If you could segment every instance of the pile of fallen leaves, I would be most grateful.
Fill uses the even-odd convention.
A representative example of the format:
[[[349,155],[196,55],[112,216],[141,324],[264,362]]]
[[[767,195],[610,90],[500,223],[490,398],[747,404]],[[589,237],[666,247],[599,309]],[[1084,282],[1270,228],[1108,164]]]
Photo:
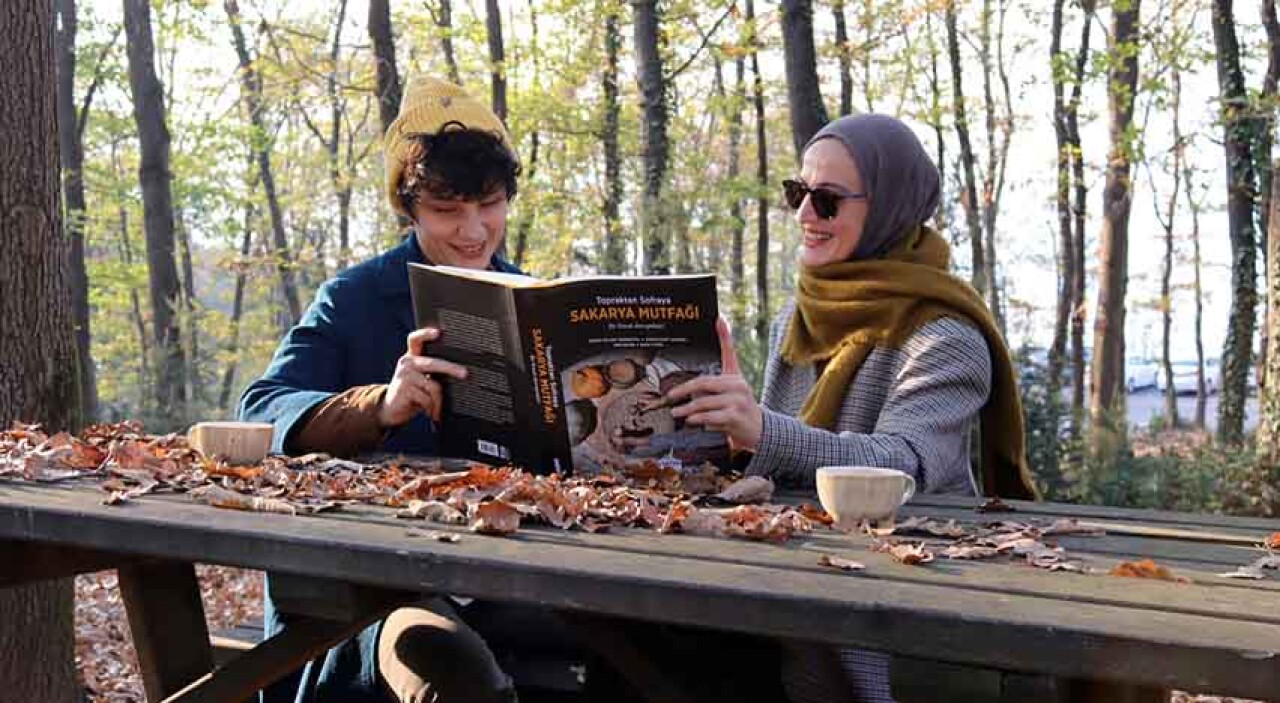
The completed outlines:
[[[1082,561],[1069,557],[1064,548],[1055,543],[1054,537],[1069,535],[1102,535],[1102,530],[1071,519],[1059,519],[1046,524],[1035,521],[998,520],[976,525],[962,524],[954,520],[944,522],[918,516],[907,519],[873,539],[870,545],[871,551],[887,553],[900,563],[913,566],[931,563],[937,556],[957,560],[986,560],[1004,557],[1046,570],[1082,573],[1089,572]],[[825,555],[819,563],[848,572],[866,568],[860,563]],[[902,539],[908,536],[925,537],[926,539]]]
[[[38,426],[18,424],[0,435],[0,475],[41,482],[87,479],[100,480],[107,505],[120,505],[153,493],[177,493],[218,508],[305,515],[335,510],[357,503],[399,508],[397,516],[467,526],[477,533],[507,535],[525,523],[596,532],[617,526],[777,542],[831,520],[818,508],[769,505],[774,484],[760,477],[734,478],[719,475],[711,465],[683,472],[651,462],[624,470],[587,477],[538,476],[515,468],[473,464],[450,472],[441,461],[392,457],[376,463],[359,463],[316,453],[297,457],[270,456],[256,466],[231,465],[193,450],[182,435],[148,436],[135,422],[92,426],[76,437],[63,432],[49,437]]]

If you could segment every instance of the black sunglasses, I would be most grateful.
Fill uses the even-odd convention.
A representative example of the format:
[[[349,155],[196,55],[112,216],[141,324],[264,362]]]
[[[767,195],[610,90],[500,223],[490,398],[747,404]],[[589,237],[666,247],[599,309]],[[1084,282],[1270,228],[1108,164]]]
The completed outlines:
[[[802,205],[806,197],[809,197],[816,215],[824,219],[833,219],[837,213],[841,201],[846,199],[859,200],[865,200],[868,195],[864,192],[853,192],[842,189],[837,186],[823,186],[811,188],[801,181],[788,179],[782,181],[785,201],[792,210],[798,210]]]

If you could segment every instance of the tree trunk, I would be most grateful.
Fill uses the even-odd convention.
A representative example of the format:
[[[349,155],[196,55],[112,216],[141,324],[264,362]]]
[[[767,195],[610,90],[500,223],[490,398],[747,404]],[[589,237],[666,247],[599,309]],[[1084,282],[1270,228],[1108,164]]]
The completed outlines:
[[[530,50],[533,69],[534,85],[540,85],[541,78],[538,37],[538,16],[533,0],[529,0],[530,28]],[[517,266],[522,266],[526,254],[529,235],[534,221],[534,212],[527,210],[522,217],[517,230],[516,248],[514,260]],[[540,132],[535,128],[530,132],[530,156],[523,176],[526,183],[533,183],[536,177],[539,160]],[[615,88],[616,86],[616,70],[615,72]]]
[[[341,47],[341,36],[348,4],[347,0],[339,0],[339,7],[334,26],[334,33],[330,51],[330,66],[326,81],[326,88],[330,104],[331,120],[329,138],[330,176],[338,206],[339,252],[337,259],[337,270],[345,269],[350,259],[350,206],[354,174],[343,174],[340,166],[341,160],[340,156],[341,146],[340,138],[342,121],[346,118],[345,101],[341,98],[338,88],[338,69]]]
[[[851,58],[845,11],[845,0],[834,0],[831,7],[835,25],[835,39],[839,65],[840,87],[841,88],[839,114],[841,116],[852,114],[852,98],[853,88]]]
[[[1269,299],[1267,329],[1271,332],[1265,340],[1269,365],[1266,376],[1274,381],[1260,386],[1260,418],[1257,435],[1258,453],[1273,466],[1280,458],[1280,389],[1273,379],[1280,379],[1280,352],[1280,272],[1276,272],[1277,266],[1273,264],[1267,270],[1266,290]],[[1280,262],[1280,179],[1272,179],[1271,186],[1269,228],[1265,235],[1269,262]],[[1272,165],[1280,169],[1280,161]]]
[[[1187,199],[1192,218],[1192,228],[1191,239],[1193,247],[1193,290],[1195,306],[1194,327],[1194,338],[1197,362],[1197,389],[1193,420],[1193,427],[1203,430],[1206,425],[1207,390],[1204,371],[1205,367],[1205,360],[1203,338],[1203,304],[1204,296],[1202,282],[1202,264],[1200,240],[1200,204],[1194,198],[1191,164],[1185,164],[1184,168]]]
[[[669,118],[664,63],[659,43],[661,23],[660,10],[657,0],[635,0],[632,4],[634,15],[634,45],[640,89],[643,96],[644,148],[644,193],[641,212],[641,225],[645,251],[644,272],[649,275],[670,273],[665,211],[665,188],[669,154],[667,127]]]
[[[821,95],[816,65],[816,54],[814,38],[812,0],[782,0],[781,6],[786,80],[788,88],[788,101],[792,136],[797,162],[801,159],[804,147],[811,137],[828,122],[826,108]]]
[[[619,216],[619,210],[623,194],[619,145],[619,132],[620,110],[618,82],[618,66],[621,38],[617,5],[605,0],[605,43],[606,63],[602,78],[604,106],[604,120],[601,135],[604,153],[605,169],[605,190],[603,206],[605,246],[601,265],[604,273],[617,275],[626,272],[626,242],[623,237]]]
[[[1112,415],[1123,410],[1125,341],[1124,334],[1127,269],[1128,228],[1132,199],[1131,166],[1131,129],[1138,78],[1138,58],[1135,43],[1138,39],[1140,0],[1130,0],[1113,8],[1108,85],[1110,146],[1103,203],[1103,223],[1099,238],[1099,272],[1090,393],[1091,443],[1100,456],[1108,456],[1119,448],[1125,421]]]
[[[85,185],[83,170],[84,156],[83,133],[97,81],[96,77],[85,97],[84,107],[77,111],[75,95],[76,47],[78,24],[76,0],[57,0],[55,11],[57,15],[57,98],[59,146],[66,217],[64,224],[70,244],[70,280],[75,329],[80,406],[81,415],[87,423],[93,421],[97,413],[96,375],[91,352],[91,328],[84,246],[84,221],[86,210]]]
[[[1267,304],[1263,335],[1263,362],[1260,366],[1257,378],[1261,417],[1258,425],[1257,440],[1259,454],[1273,465],[1280,457],[1280,376],[1280,338],[1280,233],[1280,179],[1275,177],[1280,161],[1269,162],[1275,124],[1272,113],[1264,113],[1256,162],[1262,167],[1259,179],[1263,197],[1260,203],[1265,241],[1265,271]],[[1262,0],[1263,23],[1268,37],[1268,67],[1262,91],[1263,105],[1273,105],[1277,91],[1277,82],[1280,78],[1280,25],[1274,0]]]
[[[738,182],[741,175],[741,154],[743,134],[743,115],[742,108],[745,96],[745,57],[740,52],[734,59],[735,80],[731,99],[728,103],[728,141],[730,150],[727,176],[735,191],[730,206],[731,245],[730,260],[730,289],[732,297],[732,319],[736,330],[745,330],[745,270],[744,253],[746,224],[743,199],[738,195]]]
[[[402,87],[401,80],[397,67],[393,30],[390,15],[390,0],[369,0],[368,31],[372,42],[376,65],[376,82],[381,130],[383,134],[397,116],[402,96]]]
[[[253,131],[252,143],[256,152],[259,174],[267,199],[272,232],[273,252],[280,279],[280,292],[287,307],[287,325],[291,326],[299,320],[302,312],[294,274],[294,263],[290,254],[290,247],[284,228],[282,211],[278,198],[270,158],[270,131],[267,127],[261,80],[252,62],[241,26],[241,19],[237,0],[225,0],[224,7],[229,19],[240,69],[242,99],[247,109]]]
[[[252,197],[258,179],[254,178],[247,186],[243,217],[243,230],[238,260],[235,265],[235,278],[232,311],[230,321],[230,334],[227,348],[229,360],[222,379],[218,402],[219,409],[225,414],[232,415],[230,407],[239,358],[239,339],[249,267],[248,258],[251,250],[255,213]],[[255,156],[250,154],[251,168]]]
[[[1085,263],[1088,185],[1085,179],[1083,150],[1079,129],[1079,113],[1086,70],[1090,54],[1090,42],[1095,0],[1082,0],[1084,19],[1074,68],[1072,96],[1067,108],[1066,118],[1072,165],[1072,177],[1074,185],[1074,217],[1072,253],[1074,257],[1072,289],[1071,345],[1072,387],[1070,432],[1073,441],[1078,441],[1082,434],[1085,412],[1085,384],[1084,333],[1087,315],[1085,299],[1087,273]]]
[[[1012,100],[1004,60],[1004,21],[1006,14],[1005,0],[1001,0],[999,22],[995,39],[996,67],[1003,86],[1004,114],[999,116],[993,90],[993,75],[991,18],[992,12],[991,0],[984,0],[981,13],[980,32],[980,56],[983,73],[983,83],[987,158],[982,181],[982,214],[985,243],[984,249],[985,277],[988,284],[988,304],[1001,332],[1006,332],[1004,310],[1000,296],[1001,287],[997,274],[996,228],[1004,182],[1005,171],[1013,127]]]
[[[1072,233],[1070,153],[1066,120],[1065,87],[1064,72],[1060,67],[1065,56],[1062,46],[1065,0],[1054,0],[1051,23],[1050,72],[1054,99],[1053,116],[1057,150],[1056,157],[1057,184],[1055,197],[1058,220],[1058,287],[1053,336],[1047,359],[1047,392],[1051,414],[1051,424],[1056,438],[1061,416],[1062,376],[1065,367],[1070,318],[1073,307],[1073,267],[1075,262]],[[1053,465],[1042,470],[1048,489],[1048,496],[1056,496],[1063,487],[1061,470],[1055,454]]]
[[[1164,415],[1169,426],[1176,429],[1180,424],[1177,402],[1177,389],[1174,382],[1171,352],[1172,312],[1172,278],[1174,263],[1174,228],[1182,178],[1182,166],[1185,147],[1181,130],[1181,70],[1175,59],[1171,64],[1172,100],[1171,108],[1174,144],[1172,173],[1173,183],[1164,217],[1160,218],[1165,236],[1165,247],[1163,267],[1161,278],[1162,362],[1165,379]],[[1170,20],[1176,37],[1182,30],[1178,24],[1179,4],[1174,2]]]
[[[180,293],[180,284],[174,256],[175,237],[170,162],[170,141],[163,101],[162,87],[156,75],[149,3],[145,0],[124,0],[124,19],[128,51],[129,80],[140,147],[139,176],[142,192],[153,327],[158,357],[157,399],[159,416],[181,424],[185,417],[185,399],[184,386],[186,360],[177,310]]]
[[[1252,151],[1254,121],[1249,112],[1249,101],[1241,69],[1231,0],[1214,0],[1212,4],[1212,21],[1221,104],[1227,179],[1227,208],[1232,250],[1232,305],[1223,356],[1217,434],[1220,441],[1237,445],[1243,438],[1244,407],[1247,395],[1247,374],[1252,361],[1252,341],[1255,325],[1256,299],[1256,244],[1253,226],[1255,185]]]
[[[1259,122],[1257,138],[1257,148],[1254,154],[1259,186],[1259,230],[1263,238],[1267,237],[1270,230],[1273,190],[1271,185],[1276,171],[1271,161],[1276,127],[1275,111],[1277,104],[1277,87],[1280,82],[1280,23],[1275,0],[1261,0],[1262,21],[1268,38],[1268,63],[1260,96]],[[1270,333],[1270,301],[1268,296],[1264,301],[1265,305],[1261,333],[1262,343],[1256,370],[1256,381],[1259,392],[1266,387],[1268,379],[1269,355],[1267,339]],[[1269,276],[1271,261],[1268,246],[1263,245],[1263,277]]]
[[[438,8],[435,14],[436,23],[441,41],[441,47],[448,73],[449,80],[456,84],[461,85],[462,81],[454,49],[453,38],[454,31],[452,24],[452,0],[439,0]]]
[[[949,0],[946,4],[945,22],[952,79],[952,96],[955,127],[961,150],[960,156],[964,190],[962,200],[971,247],[971,282],[975,289],[986,298],[988,285],[984,240],[977,193],[974,166],[975,157],[971,143],[963,89],[962,72],[955,1]]]
[[[485,0],[487,36],[491,71],[491,102],[494,113],[505,123],[507,119],[507,103],[505,69],[505,54],[502,30],[501,11],[497,0]]]
[[[1051,23],[1050,72],[1054,98],[1053,113],[1057,152],[1056,165],[1057,183],[1055,198],[1058,221],[1059,280],[1053,339],[1048,356],[1048,369],[1049,397],[1056,402],[1061,391],[1061,376],[1065,363],[1071,311],[1073,307],[1072,292],[1072,267],[1074,263],[1070,195],[1070,153],[1066,121],[1065,77],[1060,67],[1063,59],[1062,40],[1065,0],[1054,0]]]
[[[936,150],[935,160],[939,173],[940,195],[940,203],[935,219],[939,233],[947,234],[950,228],[949,206],[946,191],[947,185],[945,139],[943,119],[943,109],[941,104],[942,86],[939,71],[939,52],[933,25],[934,11],[925,13],[926,30],[929,41],[928,51],[929,57],[929,86],[930,102],[928,123],[934,131]]]
[[[490,64],[491,100],[491,108],[500,121],[506,124],[508,115],[505,56],[505,49],[503,40],[501,11],[498,0],[485,0],[486,18],[486,30]],[[508,259],[507,242],[505,236],[500,243],[496,254],[504,259]],[[530,218],[525,218],[524,222],[528,223]],[[527,232],[522,232],[527,238]]]
[[[195,279],[190,237],[182,209],[176,209],[174,215],[175,231],[181,265],[180,273],[181,293],[183,304],[183,316],[180,322],[185,328],[186,350],[188,357],[185,379],[185,396],[193,401],[203,397],[199,375],[200,364],[198,338],[199,324],[196,301]]]
[[[760,42],[754,9],[754,0],[746,0],[746,21],[750,37],[751,64],[753,77],[752,93],[756,133],[757,234],[756,249],[756,292],[757,310],[755,331],[758,344],[762,349],[768,342],[768,331],[770,320],[768,269],[769,242],[768,199],[769,178],[763,81],[759,64]]]
[[[59,199],[59,157],[53,2],[27,0],[0,5],[0,93],[6,97],[0,104],[0,232],[4,232],[6,247],[0,259],[0,384],[0,426],[7,427],[15,420],[43,423],[49,431],[78,429],[81,400],[77,387],[75,321],[71,291],[74,284],[68,268],[71,240],[63,236]],[[69,703],[80,697],[74,665],[72,581],[65,579],[0,590],[0,676],[6,700]]]
[[[149,337],[147,333],[140,297],[136,288],[131,287],[129,291],[132,317],[137,337],[137,346],[139,363],[138,367],[139,395],[140,406],[144,406],[150,395],[151,374],[149,365],[150,351]],[[128,212],[123,203],[119,204],[117,214],[120,258],[127,268],[133,267],[133,256],[129,238]],[[111,145],[111,162],[113,170],[113,177],[118,181],[122,181],[124,177],[117,142],[113,141]]]

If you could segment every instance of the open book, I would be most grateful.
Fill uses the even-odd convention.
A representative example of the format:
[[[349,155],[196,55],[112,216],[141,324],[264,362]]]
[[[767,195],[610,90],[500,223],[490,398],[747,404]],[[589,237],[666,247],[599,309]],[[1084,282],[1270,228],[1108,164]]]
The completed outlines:
[[[727,440],[722,433],[706,431],[675,418],[664,394],[678,384],[701,375],[720,373],[719,345],[714,326],[718,311],[714,275],[647,277],[589,277],[544,281],[524,276],[450,267],[410,264],[409,275],[417,325],[440,328],[441,337],[429,345],[426,354],[468,367],[466,381],[445,381],[445,418],[441,428],[441,454],[496,463],[515,463],[535,472],[594,473],[606,468],[623,470],[636,463],[655,462],[678,469],[728,464]]]

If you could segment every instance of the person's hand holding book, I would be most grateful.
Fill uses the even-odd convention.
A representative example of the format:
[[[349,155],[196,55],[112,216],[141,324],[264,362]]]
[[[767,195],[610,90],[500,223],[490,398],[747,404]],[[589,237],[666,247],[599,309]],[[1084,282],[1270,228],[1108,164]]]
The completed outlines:
[[[753,450],[759,442],[763,425],[763,414],[751,388],[742,375],[728,324],[722,317],[715,322],[721,350],[721,374],[717,376],[702,376],[677,386],[665,395],[670,403],[681,403],[672,409],[672,416],[683,419],[687,424],[700,425],[709,430],[725,432],[735,449]]]
[[[407,338],[407,352],[399,359],[378,413],[378,419],[381,426],[387,430],[407,423],[421,411],[436,422],[440,422],[443,406],[443,388],[435,376],[446,376],[460,380],[465,379],[467,375],[466,367],[447,361],[425,356],[424,351],[426,343],[436,340],[441,333],[436,328],[423,328],[410,333]]]

